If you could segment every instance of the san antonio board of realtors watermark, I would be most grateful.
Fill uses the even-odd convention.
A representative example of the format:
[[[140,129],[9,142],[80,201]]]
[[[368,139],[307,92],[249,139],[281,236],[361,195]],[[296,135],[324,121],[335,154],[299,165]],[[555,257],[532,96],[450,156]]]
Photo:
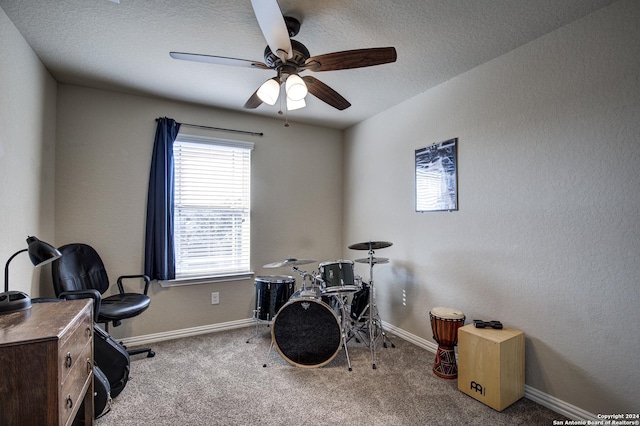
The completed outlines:
[[[552,425],[610,425],[612,426],[617,425],[636,426],[640,426],[640,413],[629,413],[625,414],[597,414],[597,420],[554,420]]]

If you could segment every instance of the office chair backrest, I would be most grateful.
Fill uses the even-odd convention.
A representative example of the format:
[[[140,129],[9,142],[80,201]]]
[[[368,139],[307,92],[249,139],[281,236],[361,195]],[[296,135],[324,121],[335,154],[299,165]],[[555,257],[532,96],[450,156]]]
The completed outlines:
[[[58,249],[63,255],[52,263],[52,273],[54,285],[54,290],[57,297],[61,293],[67,291],[93,289],[97,290],[102,294],[109,288],[109,280],[103,263],[97,252],[90,246],[85,244],[77,243],[63,246]]]

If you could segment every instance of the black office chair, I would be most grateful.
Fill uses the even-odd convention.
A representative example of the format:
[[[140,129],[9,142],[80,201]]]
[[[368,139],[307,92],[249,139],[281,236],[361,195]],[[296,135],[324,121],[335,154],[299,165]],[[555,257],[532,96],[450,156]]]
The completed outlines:
[[[93,305],[97,308],[96,322],[105,324],[105,329],[108,333],[110,321],[114,327],[121,325],[121,320],[137,316],[147,309],[150,303],[150,298],[147,294],[150,282],[149,276],[141,275],[128,275],[120,276],[117,280],[118,294],[106,297],[101,297],[109,287],[109,280],[103,262],[95,250],[89,245],[77,243],[62,246],[58,249],[63,256],[52,263],[52,271],[54,290],[57,297],[69,299],[84,297],[91,297],[95,299],[96,292],[100,293],[100,300]],[[144,293],[135,293],[125,292],[122,281],[126,279],[142,279],[144,283]],[[149,348],[127,350],[130,355],[147,353],[147,357],[152,357],[156,354]]]

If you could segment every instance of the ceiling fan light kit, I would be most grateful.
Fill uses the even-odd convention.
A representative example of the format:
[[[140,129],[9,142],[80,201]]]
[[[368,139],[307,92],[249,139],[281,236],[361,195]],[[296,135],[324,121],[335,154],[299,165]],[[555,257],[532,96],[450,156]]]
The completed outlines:
[[[287,78],[285,86],[287,97],[293,101],[298,101],[303,100],[306,96],[308,92],[307,86],[302,79],[296,74],[292,74]]]
[[[257,92],[257,96],[265,103],[272,105],[276,103],[280,90],[280,86],[278,82],[274,79],[270,79],[263,83],[260,87]]]
[[[312,76],[299,77],[299,73],[304,71],[319,72],[359,68],[385,64],[395,62],[398,56],[394,47],[365,48],[311,56],[307,48],[301,43],[290,38],[298,34],[300,27],[300,21],[291,17],[284,17],[276,0],[252,0],[252,5],[259,25],[267,43],[264,53],[264,62],[208,55],[177,52],[170,52],[170,56],[175,59],[231,66],[236,66],[275,70],[278,76],[268,80],[259,87],[245,103],[244,108],[255,109],[263,103],[273,105],[277,102],[281,84],[285,84],[287,110],[299,109],[306,105],[304,99],[308,93],[340,111],[352,105],[336,91]]]
[[[291,111],[296,110],[302,108],[306,106],[306,103],[304,99],[297,100],[293,100],[288,97],[287,96],[286,106],[288,111]]]

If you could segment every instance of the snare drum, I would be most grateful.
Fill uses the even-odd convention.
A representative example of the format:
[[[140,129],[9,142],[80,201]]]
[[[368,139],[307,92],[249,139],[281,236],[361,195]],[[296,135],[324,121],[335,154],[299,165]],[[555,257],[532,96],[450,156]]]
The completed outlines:
[[[272,329],[272,338],[277,350],[284,359],[292,365],[306,368],[321,367],[331,362],[340,350],[342,337],[341,327],[338,318],[334,312],[321,298],[313,296],[301,296],[299,292],[281,308],[274,319]]]
[[[360,288],[357,286],[354,274],[354,262],[350,260],[337,260],[330,262],[324,262],[319,265],[320,277],[322,281],[322,290],[327,293],[347,291],[356,291]]]
[[[457,335],[458,328],[464,325],[465,316],[460,310],[444,307],[437,307],[432,309],[429,313],[434,340],[438,343],[435,362],[433,368],[433,372],[438,376],[443,378],[452,379],[457,378],[458,369],[455,357],[454,347],[457,343],[458,336]]]
[[[271,275],[266,276],[259,276],[255,278],[256,295],[255,314],[256,319],[264,321],[272,321],[280,308],[286,304],[286,303],[294,293],[295,289],[295,280],[292,276]]]

